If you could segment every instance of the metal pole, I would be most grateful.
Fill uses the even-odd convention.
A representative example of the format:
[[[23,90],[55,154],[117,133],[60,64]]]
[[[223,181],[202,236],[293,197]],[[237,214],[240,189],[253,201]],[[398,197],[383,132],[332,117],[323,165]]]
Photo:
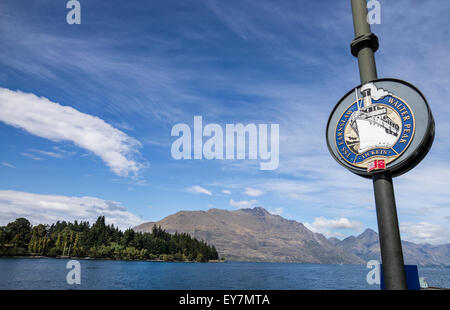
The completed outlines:
[[[374,55],[374,53],[378,48],[378,38],[373,34],[371,32],[370,26],[366,20],[368,12],[365,0],[352,0],[352,7],[353,19],[355,38],[352,43],[351,50],[353,55],[358,58],[358,62],[360,74],[361,83],[365,83],[371,80],[377,79],[377,73]]]
[[[407,288],[401,241],[396,208],[392,178],[388,171],[383,173],[378,173],[373,175],[373,179],[375,199],[380,243],[385,288],[389,290],[406,290]]]
[[[373,174],[373,181],[379,236],[385,288],[389,290],[406,290],[407,288],[401,242],[392,179],[390,171]],[[367,21],[367,17],[368,13],[366,0],[351,0],[355,38],[352,42],[351,47],[351,51],[354,56],[358,58],[361,84],[377,79],[377,74],[374,54],[378,48],[378,38],[371,31],[370,26]]]

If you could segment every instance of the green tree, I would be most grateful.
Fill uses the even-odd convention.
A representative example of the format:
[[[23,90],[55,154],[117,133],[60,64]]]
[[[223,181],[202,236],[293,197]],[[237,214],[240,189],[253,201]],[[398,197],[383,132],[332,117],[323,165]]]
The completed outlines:
[[[31,237],[31,224],[27,219],[23,218],[18,218],[13,222],[8,224],[5,229],[6,233],[10,238],[12,244],[13,242],[14,247],[27,248]]]
[[[197,258],[196,256],[196,261],[199,262],[206,262],[207,260],[205,256],[201,253],[198,253]]]
[[[4,227],[0,227],[0,247],[3,247],[6,241],[6,233],[3,228]]]
[[[20,218],[4,227],[0,227],[0,255],[45,255],[53,257],[63,255],[82,257],[121,259],[129,260],[158,259],[169,261],[196,260],[202,262],[218,258],[217,250],[203,241],[198,240],[185,233],[169,234],[160,227],[154,226],[151,233],[136,232],[130,228],[123,232],[112,225],[105,225],[105,217],[101,216],[91,227],[88,222],[72,222],[58,221],[50,226],[40,224],[34,227],[24,218]]]
[[[127,229],[124,233],[124,234],[121,241],[121,245],[125,246],[123,247],[131,246],[133,245],[134,237],[135,239],[135,234],[134,230],[130,229]]]

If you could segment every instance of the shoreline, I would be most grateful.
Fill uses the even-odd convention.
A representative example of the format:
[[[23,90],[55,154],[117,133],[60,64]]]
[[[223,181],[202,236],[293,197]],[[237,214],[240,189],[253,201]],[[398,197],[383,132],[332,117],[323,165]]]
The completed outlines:
[[[46,256],[38,255],[40,256],[27,255],[24,255],[20,256],[0,256],[0,259],[7,258],[11,258],[34,259],[40,259],[44,258],[55,259],[63,259],[86,260],[98,260],[113,261],[136,262],[156,262],[187,263],[223,263],[226,261],[224,260],[210,260],[205,262],[201,262],[185,260],[179,261],[181,260],[166,260],[156,259],[152,260],[148,259],[144,260],[138,260],[140,259],[132,260],[117,259],[109,258],[101,258],[83,257],[61,256],[52,257],[50,256]]]
[[[141,260],[138,259],[134,260],[126,260],[122,259],[102,258],[78,257],[56,256],[58,257],[42,256],[0,256],[0,259],[7,258],[19,258],[30,259],[43,258],[64,259],[87,260],[104,260],[113,261],[136,262],[156,262],[195,263],[223,263],[227,262],[250,263],[268,263],[279,264],[277,263],[286,264],[300,264],[323,265],[350,266],[365,266],[365,264],[354,264],[322,263],[300,262],[290,262],[268,261],[250,261],[228,260],[210,260],[206,262],[188,261],[189,260],[178,261],[180,260],[167,261],[158,259],[150,260],[151,259]],[[418,268],[440,268],[445,269],[450,268],[450,266],[444,265],[417,265]]]

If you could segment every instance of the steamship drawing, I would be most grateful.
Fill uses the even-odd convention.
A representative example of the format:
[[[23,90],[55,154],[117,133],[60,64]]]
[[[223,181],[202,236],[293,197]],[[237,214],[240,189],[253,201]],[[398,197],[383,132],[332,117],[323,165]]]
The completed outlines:
[[[357,149],[358,153],[362,153],[370,149],[379,147],[388,148],[393,146],[396,142],[400,133],[400,125],[392,120],[388,115],[388,106],[375,104],[372,100],[379,100],[390,94],[382,89],[377,89],[373,83],[367,83],[361,87],[362,99],[359,99],[357,88],[355,91],[357,106],[357,110],[351,116],[349,120],[349,124],[359,138],[359,149]]]

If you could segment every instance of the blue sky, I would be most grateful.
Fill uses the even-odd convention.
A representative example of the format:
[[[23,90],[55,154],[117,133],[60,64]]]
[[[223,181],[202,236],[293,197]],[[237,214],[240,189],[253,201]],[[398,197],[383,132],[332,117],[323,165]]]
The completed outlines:
[[[271,212],[304,223],[314,231],[341,238],[362,232],[366,227],[377,229],[371,181],[355,176],[338,165],[328,153],[324,132],[329,113],[342,96],[359,83],[357,60],[350,54],[349,45],[353,37],[350,1],[215,1],[211,0],[173,1],[106,1],[80,0],[82,8],[81,25],[67,25],[65,0],[4,1],[0,5],[0,226],[22,215],[28,217],[34,224],[63,218],[92,220],[102,213],[112,222],[124,228],[146,221],[154,221],[181,210],[236,209],[243,207],[262,206]],[[449,143],[450,139],[449,106],[450,44],[448,40],[450,3],[446,1],[381,1],[381,24],[371,26],[380,39],[380,49],[376,55],[379,76],[404,79],[418,87],[427,97],[436,121],[436,140],[427,158],[411,172],[394,180],[402,237],[413,242],[447,243],[450,238]],[[254,160],[175,160],[171,157],[172,127],[178,123],[193,124],[194,115],[202,115],[204,123],[280,124],[280,162],[277,170],[259,171],[259,162]]]

